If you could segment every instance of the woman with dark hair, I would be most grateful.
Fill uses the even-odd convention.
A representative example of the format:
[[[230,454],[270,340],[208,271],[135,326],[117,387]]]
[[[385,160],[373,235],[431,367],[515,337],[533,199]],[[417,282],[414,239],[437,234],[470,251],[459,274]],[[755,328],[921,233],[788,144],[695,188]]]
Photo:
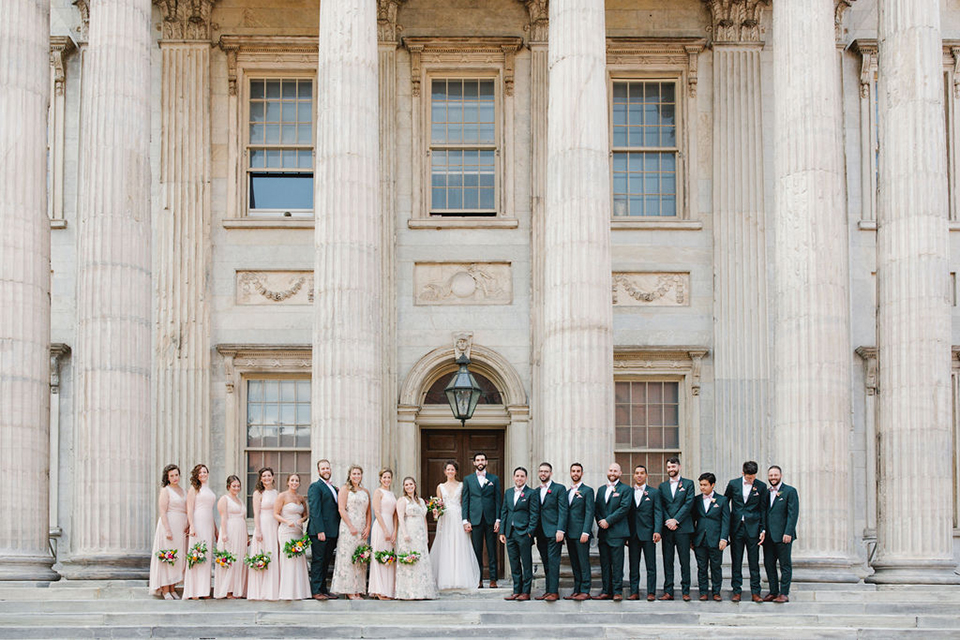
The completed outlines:
[[[444,466],[445,482],[438,485],[436,495],[442,499],[444,508],[443,514],[434,513],[437,523],[437,529],[430,555],[434,576],[438,590],[451,590],[455,589],[472,590],[477,588],[481,578],[480,568],[472,544],[471,535],[464,530],[462,509],[463,483],[457,480],[459,466],[456,461],[448,460]]]
[[[299,474],[291,473],[287,480],[287,490],[279,495],[274,506],[274,517],[279,524],[278,536],[280,585],[278,595],[279,600],[299,600],[311,598],[310,582],[305,554],[289,558],[283,550],[287,542],[304,537],[303,524],[309,517],[309,509],[307,501],[298,491],[301,482]]]
[[[412,600],[435,599],[437,594],[428,548],[426,517],[427,510],[424,501],[417,495],[417,483],[411,476],[403,479],[403,494],[397,504],[398,526],[397,540],[395,549],[398,557],[395,586],[395,597],[399,600]],[[418,554],[418,559],[413,562],[403,562],[400,557],[411,553]]]
[[[273,516],[274,508],[279,494],[274,485],[275,474],[272,468],[264,467],[259,470],[255,491],[252,498],[254,533],[250,548],[250,555],[269,553],[271,560],[266,569],[259,570],[249,568],[247,580],[247,600],[277,600],[279,596],[280,575],[279,570],[278,523]]]
[[[228,493],[220,498],[218,505],[221,526],[217,549],[228,552],[235,558],[228,568],[218,564],[215,568],[215,586],[214,597],[232,599],[244,597],[246,589],[246,570],[244,559],[247,549],[246,506],[240,498],[241,483],[239,477],[232,475],[227,478],[226,485]]]
[[[186,495],[179,485],[180,471],[177,465],[171,464],[163,468],[159,498],[159,518],[153,543],[150,567],[149,589],[152,595],[161,595],[165,599],[179,599],[174,586],[183,580],[186,563],[186,541],[188,528],[186,509]],[[169,552],[176,551],[175,556]]]
[[[209,471],[205,464],[197,464],[191,471],[190,481],[191,486],[187,494],[187,517],[189,524],[189,533],[186,545],[188,555],[193,547],[199,543],[205,543],[207,552],[204,561],[195,563],[192,568],[188,566],[185,573],[183,599],[210,598],[213,559],[217,537],[217,529],[213,515],[217,499],[215,493],[207,486]]]
[[[393,473],[390,468],[383,468],[379,474],[380,485],[374,492],[372,498],[372,509],[375,520],[372,527],[371,536],[371,547],[374,552],[383,551],[393,551],[396,537],[396,505],[397,499],[391,488]],[[380,564],[375,558],[370,562],[369,594],[383,600],[393,599],[394,594],[395,572],[395,562],[387,564]]]
[[[338,490],[338,508],[341,519],[339,530],[333,577],[331,588],[333,592],[347,595],[350,600],[361,599],[366,590],[366,564],[361,562],[353,563],[353,555],[358,547],[367,543],[371,525],[370,498],[368,491],[362,486],[363,470],[359,465],[353,465],[349,468],[346,483]]]

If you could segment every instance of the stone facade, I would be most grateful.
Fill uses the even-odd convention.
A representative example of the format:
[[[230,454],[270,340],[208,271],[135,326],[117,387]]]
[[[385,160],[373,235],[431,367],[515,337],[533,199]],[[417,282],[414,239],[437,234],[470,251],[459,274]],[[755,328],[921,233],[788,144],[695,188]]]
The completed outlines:
[[[960,553],[960,370],[956,272],[960,246],[960,5],[934,0],[327,0],[13,0],[14,14],[1,28],[0,104],[34,104],[17,128],[0,123],[0,146],[20,153],[4,179],[2,293],[18,314],[0,313],[0,367],[0,461],[29,478],[31,490],[7,497],[22,519],[0,527],[0,578],[87,577],[140,575],[155,511],[156,477],[165,463],[210,465],[213,487],[274,458],[282,474],[330,457],[338,480],[350,462],[363,463],[369,479],[381,465],[427,481],[423,431],[460,428],[428,391],[451,374],[463,352],[496,392],[467,425],[470,433],[502,435],[501,474],[549,459],[562,480],[574,458],[585,464],[588,483],[599,484],[608,461],[644,462],[656,476],[665,456],[678,453],[689,477],[710,470],[726,481],[749,459],[780,466],[802,497],[797,578],[831,581],[950,582]],[[289,204],[310,175],[314,204]],[[890,490],[919,482],[931,492]],[[47,131],[35,114],[49,103]],[[39,165],[49,147],[46,188]]]

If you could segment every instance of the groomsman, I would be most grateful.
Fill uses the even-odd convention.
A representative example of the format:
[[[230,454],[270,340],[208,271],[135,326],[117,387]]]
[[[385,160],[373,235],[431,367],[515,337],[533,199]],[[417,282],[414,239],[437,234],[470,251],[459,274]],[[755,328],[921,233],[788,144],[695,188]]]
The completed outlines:
[[[513,583],[513,594],[504,599],[522,601],[529,600],[532,583],[532,538],[538,522],[540,502],[535,492],[526,486],[527,472],[524,467],[517,467],[514,472],[514,487],[507,490],[503,498],[500,520],[502,527],[500,541],[506,545],[511,567]]]
[[[799,511],[799,499],[796,489],[782,483],[782,472],[780,466],[774,465],[768,469],[768,478],[770,485],[766,510],[767,534],[763,544],[764,554],[764,563],[771,592],[763,600],[784,603],[789,602],[789,594],[792,577],[792,544],[796,539],[796,528]],[[778,561],[780,566],[780,576],[778,577],[777,567]]]
[[[732,601],[737,602],[741,600],[743,554],[746,549],[750,574],[750,585],[753,602],[762,602],[759,557],[760,544],[764,541],[766,524],[766,510],[768,499],[766,485],[756,478],[759,465],[753,461],[746,461],[742,467],[742,477],[731,480],[727,485],[724,495],[730,503],[730,520],[732,575],[731,583]]]
[[[634,485],[629,518],[630,532],[629,545],[630,593],[629,600],[639,600],[640,566],[641,554],[645,562],[646,576],[646,600],[651,601],[655,600],[656,584],[656,560],[655,555],[656,545],[661,539],[660,532],[663,526],[663,516],[660,496],[658,489],[647,486],[647,468],[643,465],[637,465],[634,470]]]
[[[567,493],[568,510],[565,530],[569,557],[573,574],[573,592],[563,599],[581,601],[590,599],[591,581],[591,573],[589,557],[589,546],[595,511],[594,489],[581,482],[584,467],[579,463],[573,463],[570,468],[571,487]]]
[[[479,587],[482,588],[483,548],[485,541],[487,546],[489,584],[489,588],[497,588],[498,570],[497,559],[496,536],[499,531],[502,493],[500,481],[497,476],[486,471],[487,459],[485,453],[479,452],[474,455],[473,462],[476,472],[465,477],[461,504],[464,530],[470,534],[481,574]]]
[[[338,599],[338,596],[328,591],[327,580],[328,571],[336,550],[340,520],[338,508],[338,490],[330,481],[332,470],[329,460],[321,459],[317,464],[319,479],[311,484],[308,491],[308,505],[310,515],[307,530],[311,543],[312,556],[310,570],[310,576],[312,597],[317,600]]]
[[[664,593],[659,600],[674,600],[674,556],[678,553],[681,570],[681,588],[683,601],[690,601],[690,558],[691,536],[694,531],[692,512],[695,490],[692,480],[680,477],[681,464],[678,457],[670,457],[666,463],[668,480],[660,484],[659,489],[663,511],[664,525],[662,532],[662,549],[664,568]]]
[[[562,549],[569,505],[565,486],[552,482],[552,464],[543,461],[538,468],[538,475],[541,483],[538,490],[540,503],[538,524],[535,533],[535,539],[545,573],[545,593],[537,598],[538,600],[555,601],[559,599],[559,575]]]
[[[713,600],[721,602],[722,568],[722,554],[728,543],[730,521],[728,509],[728,500],[714,491],[716,476],[712,473],[704,473],[699,476],[701,494],[695,501],[694,511],[695,531],[693,537],[694,550],[697,562],[699,598],[702,602],[708,600],[712,581],[712,592]]]
[[[612,599],[617,602],[623,600],[622,591],[624,556],[624,545],[630,534],[628,518],[630,511],[632,492],[628,486],[620,481],[622,471],[619,464],[613,462],[608,469],[607,475],[608,483],[597,491],[595,503],[595,516],[598,526],[598,543],[601,565],[602,593],[594,598],[600,600]]]

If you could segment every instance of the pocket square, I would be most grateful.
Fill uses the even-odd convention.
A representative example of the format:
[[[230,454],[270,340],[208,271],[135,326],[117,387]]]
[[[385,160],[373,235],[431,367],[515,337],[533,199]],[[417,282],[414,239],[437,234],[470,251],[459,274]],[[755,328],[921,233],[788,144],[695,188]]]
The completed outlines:
[[[617,493],[613,493],[611,497],[617,497],[621,494]]]

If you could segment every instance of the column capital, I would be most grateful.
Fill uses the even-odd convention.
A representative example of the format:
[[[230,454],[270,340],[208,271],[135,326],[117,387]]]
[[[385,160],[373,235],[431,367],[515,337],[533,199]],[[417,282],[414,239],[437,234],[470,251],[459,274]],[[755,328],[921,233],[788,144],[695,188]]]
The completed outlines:
[[[714,42],[760,42],[760,25],[764,8],[769,5],[771,0],[701,0],[709,8],[712,23],[711,30]]]
[[[524,4],[528,12],[530,18],[530,22],[523,29],[529,33],[529,42],[534,43],[547,43],[549,35],[549,0],[518,0]]]
[[[210,40],[213,24],[210,19],[212,8],[217,0],[152,0],[154,5],[159,7],[162,18],[162,36],[164,40]]]
[[[378,42],[381,44],[396,44],[398,36],[402,31],[403,27],[397,23],[397,13],[399,8],[406,0],[377,0],[377,20]]]
[[[52,343],[50,346],[50,387],[52,393],[59,393],[60,385],[60,381],[61,365],[64,359],[68,357],[71,351],[70,347],[63,343]]]
[[[50,58],[50,64],[54,73],[55,91],[56,95],[63,95],[66,76],[66,57],[76,48],[72,39],[68,36],[51,36],[49,52]]]
[[[72,4],[77,7],[80,17],[81,22],[77,29],[79,35],[78,40],[81,42],[87,42],[89,34],[89,8],[90,0],[73,0]]]
[[[842,39],[844,30],[843,27],[843,16],[847,9],[851,7],[856,0],[835,0],[836,4],[834,17],[835,23],[835,38],[839,43]]]

